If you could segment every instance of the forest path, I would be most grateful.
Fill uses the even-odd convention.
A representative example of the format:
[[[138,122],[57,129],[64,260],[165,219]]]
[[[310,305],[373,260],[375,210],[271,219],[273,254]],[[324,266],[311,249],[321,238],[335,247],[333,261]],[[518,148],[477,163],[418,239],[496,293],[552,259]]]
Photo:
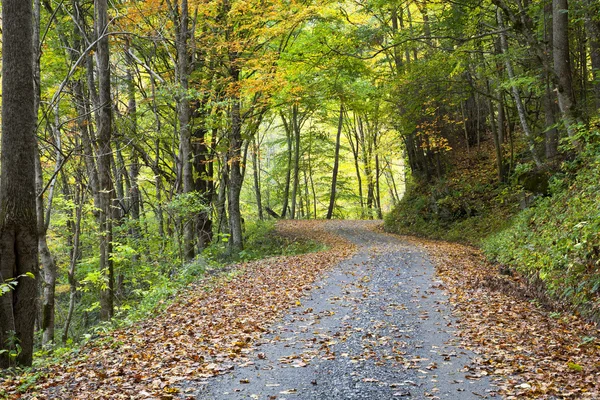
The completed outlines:
[[[357,245],[356,253],[339,264],[313,285],[313,290],[272,327],[255,345],[254,356],[231,372],[209,380],[198,386],[189,385],[181,392],[182,398],[215,399],[355,399],[431,398],[462,399],[487,398],[495,389],[488,378],[469,368],[473,354],[461,348],[454,334],[454,322],[442,284],[435,276],[435,268],[419,246],[405,242],[401,238],[376,231],[377,223],[365,221],[324,221],[327,230]]]

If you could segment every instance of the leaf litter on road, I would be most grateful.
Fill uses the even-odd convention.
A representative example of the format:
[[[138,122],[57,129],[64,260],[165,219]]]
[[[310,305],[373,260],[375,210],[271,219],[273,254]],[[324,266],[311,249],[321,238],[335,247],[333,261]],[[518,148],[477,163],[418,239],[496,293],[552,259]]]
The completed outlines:
[[[516,274],[512,276],[501,275],[496,267],[487,262],[479,250],[464,245],[414,238],[405,239],[426,249],[437,268],[437,272],[450,296],[450,301],[454,308],[463,345],[479,354],[475,364],[478,377],[483,373],[499,380],[500,393],[507,399],[552,399],[561,398],[584,399],[600,399],[600,333],[597,326],[575,315],[567,313],[561,314],[544,311],[535,298],[527,295],[527,285],[524,279]]]
[[[65,364],[48,367],[45,371],[35,371],[29,374],[41,374],[33,388],[22,394],[17,387],[32,376],[27,374],[0,381],[10,398],[44,398],[87,399],[91,395],[98,399],[144,399],[149,398],[172,399],[180,392],[179,382],[204,379],[225,373],[235,368],[235,363],[249,362],[247,355],[253,351],[253,345],[266,331],[270,325],[288,309],[297,305],[319,275],[354,253],[355,245],[326,231],[322,225],[309,220],[280,223],[277,228],[282,235],[312,238],[327,245],[329,250],[296,256],[278,257],[237,265],[234,274],[209,276],[195,284],[159,315],[129,328],[114,331],[84,346],[77,360],[65,360]]]

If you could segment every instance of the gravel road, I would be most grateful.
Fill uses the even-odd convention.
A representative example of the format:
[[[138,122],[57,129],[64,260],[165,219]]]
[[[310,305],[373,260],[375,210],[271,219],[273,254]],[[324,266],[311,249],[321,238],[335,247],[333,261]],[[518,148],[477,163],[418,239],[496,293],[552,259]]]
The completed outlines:
[[[454,321],[441,282],[436,279],[433,267],[424,251],[393,236],[373,231],[373,222],[337,221],[328,223],[327,228],[357,244],[359,248],[355,256],[341,263],[315,284],[314,289],[304,298],[256,345],[251,361],[237,367],[230,373],[210,379],[198,387],[186,390],[187,398],[210,399],[264,399],[268,400],[301,399],[477,399],[494,397],[494,387],[489,379],[470,366],[474,355],[458,346],[459,340],[454,334]]]

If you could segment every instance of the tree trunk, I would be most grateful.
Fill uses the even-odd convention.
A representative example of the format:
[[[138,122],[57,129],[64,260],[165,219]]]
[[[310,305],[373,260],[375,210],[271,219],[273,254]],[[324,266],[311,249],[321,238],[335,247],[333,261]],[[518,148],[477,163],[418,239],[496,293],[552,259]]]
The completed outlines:
[[[69,307],[62,334],[62,341],[65,345],[68,339],[69,330],[74,311],[77,292],[77,281],[75,275],[77,265],[81,256],[80,245],[80,236],[81,228],[82,210],[84,203],[83,189],[77,188],[77,193],[74,202],[78,205],[75,212],[75,221],[71,224],[72,230],[70,233],[72,236],[72,248],[70,254],[70,263],[68,272],[69,292]]]
[[[504,179],[503,157],[502,146],[499,135],[500,129],[496,125],[493,104],[491,99],[489,99],[490,118],[492,129],[491,128],[493,138],[495,151],[496,155],[496,164],[497,174],[499,182],[504,182],[505,178]],[[488,89],[489,87],[489,81],[488,83]]]
[[[363,193],[362,180],[360,171],[359,160],[359,154],[358,141],[355,142],[353,139],[353,132],[355,133],[356,128],[356,124],[354,124],[347,134],[347,138],[350,144],[351,149],[353,156],[356,176],[357,178],[358,187],[359,195],[358,193],[360,203],[361,211],[361,218],[364,218],[364,204]],[[356,119],[356,115],[354,113],[354,119]]]
[[[600,109],[600,5],[597,0],[587,0],[586,3],[585,23],[586,33],[589,43],[589,50],[592,72],[593,87],[595,102],[595,106],[596,110]]]
[[[577,106],[573,89],[573,81],[571,67],[571,55],[569,51],[569,8],[567,0],[552,0],[552,54],[554,61],[554,69],[557,79],[557,84],[558,106],[565,122],[570,138],[574,133],[572,125],[577,122]]]
[[[287,157],[288,155],[287,161],[288,167],[287,165],[286,180],[283,198],[283,205],[281,214],[281,218],[285,220],[287,213],[288,203],[291,180],[292,154],[292,137],[293,133],[290,125],[287,121],[283,113],[279,113],[282,120],[286,134],[287,142]]]
[[[553,0],[553,51],[554,69],[557,80],[557,92],[559,108],[566,126],[569,137],[573,138],[575,132],[574,125],[579,121],[576,102],[573,89],[568,30],[569,22],[568,4],[567,0]],[[573,143],[577,148],[578,144],[574,141]]]
[[[47,345],[54,341],[56,265],[48,247],[46,235],[47,231],[46,219],[49,221],[49,213],[52,202],[52,194],[48,198],[49,207],[47,218],[45,217],[43,190],[44,186],[39,147],[36,142],[35,172],[36,186],[36,206],[38,237],[38,250],[42,267],[42,286],[43,290],[42,297],[40,329],[42,330],[42,344]],[[37,116],[41,99],[40,60],[40,0],[35,0],[33,12],[33,46],[34,56],[33,63],[35,96],[34,103],[34,115],[36,119],[35,125],[37,126]],[[57,146],[55,176],[62,163],[60,144],[60,132],[55,132],[55,145]],[[55,107],[55,114],[58,119],[58,103]],[[58,123],[52,128],[58,131]],[[50,187],[55,187],[51,182]]]
[[[254,138],[253,141],[252,157],[253,167],[254,183],[254,187],[257,205],[258,217],[261,221],[264,219],[262,206],[260,173],[259,156],[258,157],[259,147],[256,138]]]
[[[380,169],[379,157],[377,153],[375,156],[375,197],[377,208],[377,213],[378,219],[383,219],[383,216],[381,204],[380,179],[381,172]]]
[[[0,368],[8,367],[15,362],[22,365],[31,365],[33,353],[33,335],[36,306],[36,281],[38,273],[38,234],[36,221],[35,152],[35,125],[34,104],[35,98],[33,64],[32,15],[32,2],[23,0],[4,0],[2,6],[2,118],[0,200],[0,284],[6,283],[8,279],[17,279],[18,284],[10,292],[0,296],[0,349],[14,351],[17,341],[21,349],[14,360],[6,353],[0,354]],[[33,274],[36,278],[21,276],[25,274]]]
[[[298,111],[298,105],[294,104],[292,108],[292,128],[294,136],[294,143],[295,141],[294,150],[294,167],[291,204],[291,213],[290,218],[293,219],[295,218],[296,208],[296,198],[298,193],[299,179],[299,171],[300,149],[300,127]]]
[[[335,204],[336,192],[337,180],[339,165],[339,156],[341,136],[343,125],[343,121],[344,111],[343,102],[340,103],[340,108],[338,126],[336,138],[335,152],[334,157],[334,163],[332,175],[332,181],[328,211],[326,216],[327,220],[332,218]]]
[[[242,251],[244,246],[242,232],[242,215],[240,209],[240,196],[243,178],[241,169],[242,155],[242,130],[241,101],[239,92],[233,95],[231,110],[231,126],[229,130],[229,153],[228,157],[229,165],[229,187],[228,198],[229,224],[229,250],[234,253]],[[233,82],[239,82],[240,78],[240,71],[237,65],[237,57],[232,57],[231,64],[232,66],[230,71]]]
[[[112,199],[114,195],[110,173],[111,167],[112,108],[109,53],[108,26],[108,7],[107,0],[95,0],[95,7],[96,19],[95,24],[98,41],[96,55],[96,59],[98,70],[98,97],[99,105],[97,125],[97,138],[98,148],[97,163],[99,183],[99,191],[98,195],[99,203],[100,257],[100,269],[104,275],[106,288],[102,290],[100,302],[100,316],[102,320],[111,320],[114,310],[114,276],[113,263],[111,259],[112,247],[112,228],[111,211]]]
[[[179,88],[179,92],[177,96],[177,110],[179,126],[179,159],[181,175],[182,193],[187,194],[193,192],[194,188],[193,176],[191,158],[192,154],[190,126],[190,116],[191,114],[188,96],[189,84],[188,42],[190,34],[188,31],[189,20],[187,0],[181,0],[179,15],[174,14],[176,19],[175,24],[176,28],[177,70]],[[188,261],[193,259],[195,255],[194,242],[195,226],[195,219],[186,215],[183,219],[184,239],[184,258]]]
[[[537,154],[535,143],[535,138],[527,120],[525,107],[524,107],[518,88],[513,82],[511,86],[513,96],[521,124],[527,140],[532,157],[537,167],[541,168],[543,164]],[[508,44],[505,32],[500,33],[501,48],[503,53],[507,56],[508,50]],[[509,79],[514,82],[515,77],[510,59],[506,58],[505,64]],[[499,8],[496,13],[500,30],[504,29],[504,25],[502,16],[502,12]]]

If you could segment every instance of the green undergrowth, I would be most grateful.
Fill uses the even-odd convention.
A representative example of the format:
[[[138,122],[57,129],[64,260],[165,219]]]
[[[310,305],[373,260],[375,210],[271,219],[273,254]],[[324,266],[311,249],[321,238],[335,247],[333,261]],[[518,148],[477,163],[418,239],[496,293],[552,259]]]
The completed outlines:
[[[506,229],[489,236],[482,243],[486,255],[491,259],[516,270],[535,281],[543,281],[544,288],[551,296],[574,306],[583,314],[593,320],[600,321],[600,146],[589,150],[574,162],[564,165],[563,172],[555,175],[551,180],[550,195],[537,200],[534,206],[524,210],[517,215]]]
[[[482,238],[505,227],[508,220],[517,210],[519,194],[505,185],[499,185],[495,173],[494,159],[488,145],[459,158],[451,160],[450,169],[444,177],[428,184],[413,182],[409,184],[402,200],[392,211],[385,216],[384,223],[385,229],[390,232],[458,242],[473,245],[479,244]]]
[[[532,195],[519,184],[518,174],[533,168],[528,164],[518,165],[506,184],[497,184],[487,156],[471,154],[471,158],[481,158],[464,168],[455,164],[444,179],[428,185],[412,185],[399,205],[386,216],[385,227],[387,231],[464,243],[482,248],[488,259],[524,276],[540,290],[555,300],[576,310],[591,320],[600,321],[600,157],[599,132],[585,132],[585,150],[574,160],[564,162],[548,179],[548,194],[530,199],[524,209],[524,199]]]
[[[210,247],[204,251],[203,257],[213,263],[220,264],[226,264],[238,262],[246,262],[274,256],[304,254],[317,251],[324,250],[325,246],[318,242],[309,239],[282,235],[277,232],[275,221],[269,220],[267,221],[256,221],[249,224],[245,230],[245,235],[244,250],[235,254],[231,254],[228,250],[228,236],[222,236]]]

